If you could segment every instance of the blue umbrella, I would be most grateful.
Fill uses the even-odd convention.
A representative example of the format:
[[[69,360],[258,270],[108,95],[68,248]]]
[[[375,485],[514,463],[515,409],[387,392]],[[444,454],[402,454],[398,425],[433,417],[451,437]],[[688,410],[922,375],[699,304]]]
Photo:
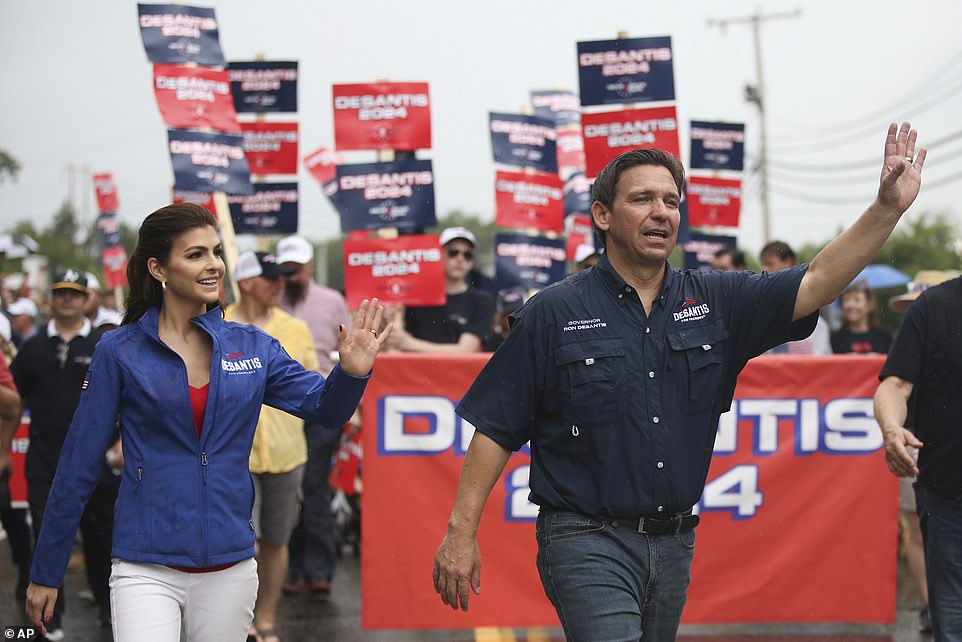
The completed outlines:
[[[860,274],[853,280],[853,284],[861,280],[867,283],[870,289],[875,289],[893,287],[907,284],[911,281],[910,277],[892,266],[884,264],[874,264],[868,266],[862,270]]]

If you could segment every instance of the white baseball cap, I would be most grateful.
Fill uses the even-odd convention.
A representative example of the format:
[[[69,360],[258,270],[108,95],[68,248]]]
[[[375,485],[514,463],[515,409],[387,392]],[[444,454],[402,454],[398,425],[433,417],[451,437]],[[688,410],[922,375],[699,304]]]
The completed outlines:
[[[593,245],[587,244],[579,244],[576,249],[574,259],[575,263],[580,263],[593,255],[598,254],[598,252]]]
[[[89,290],[95,290],[99,292],[101,288],[99,281],[93,273],[89,272],[84,272],[87,279],[87,286]]]
[[[463,227],[450,227],[443,230],[440,235],[440,245],[443,246],[456,239],[462,239],[468,241],[472,246],[476,246],[477,244],[475,235],[469,230]]]
[[[282,264],[290,262],[301,264],[306,264],[311,262],[314,257],[314,250],[312,245],[304,238],[297,236],[290,236],[282,239],[278,242],[275,255],[278,263]]]
[[[32,317],[36,317],[38,313],[38,309],[35,303],[30,298],[22,297],[12,303],[7,307],[7,311],[10,316],[25,315]]]
[[[97,328],[107,324],[118,326],[122,324],[122,315],[117,311],[109,308],[101,307],[94,319],[92,325]]]

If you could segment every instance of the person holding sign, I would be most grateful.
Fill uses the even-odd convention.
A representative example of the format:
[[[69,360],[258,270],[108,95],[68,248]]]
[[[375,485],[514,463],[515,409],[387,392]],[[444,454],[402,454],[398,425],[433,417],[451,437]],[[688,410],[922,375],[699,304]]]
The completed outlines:
[[[444,306],[413,307],[406,310],[404,317],[404,327],[396,329],[388,347],[407,352],[478,352],[492,330],[495,310],[494,300],[489,294],[468,284],[466,279],[473,264],[476,239],[471,231],[463,227],[452,227],[442,230],[439,240],[444,252],[443,256],[445,276],[446,302]]]
[[[636,149],[616,157],[600,172],[592,187],[592,217],[606,251],[596,266],[536,293],[514,316],[513,330],[479,375],[455,410],[477,428],[465,457],[455,503],[433,565],[433,584],[443,604],[467,611],[471,592],[480,593],[481,559],[477,536],[483,505],[513,451],[531,442],[530,500],[540,507],[536,530],[538,545],[537,564],[546,594],[555,607],[568,640],[674,640],[687,596],[698,515],[694,511],[705,485],[719,416],[730,407],[738,375],[749,359],[779,343],[811,334],[819,307],[832,301],[875,255],[919,192],[925,149],[915,153],[917,133],[906,123],[888,128],[878,197],[857,221],[816,256],[811,263],[772,273],[677,271],[666,262],[677,238],[684,171],[677,157],[657,149]]]
[[[106,334],[98,344],[83,383],[80,402],[68,432],[50,494],[31,569],[26,609],[30,621],[43,629],[56,604],[80,515],[99,476],[104,451],[117,424],[121,431],[124,461],[114,529],[110,585],[114,639],[120,642],[179,641],[183,628],[187,641],[245,640],[252,619],[257,583],[251,510],[254,498],[248,465],[254,433],[262,403],[338,430],[352,414],[364,390],[378,350],[390,331],[377,334],[384,308],[365,300],[356,311],[350,333],[342,329],[339,338],[340,363],[327,378],[300,365],[273,339],[255,327],[226,322],[217,301],[225,270],[215,219],[205,208],[190,203],[163,207],[144,219],[127,271],[130,289],[122,326]]]

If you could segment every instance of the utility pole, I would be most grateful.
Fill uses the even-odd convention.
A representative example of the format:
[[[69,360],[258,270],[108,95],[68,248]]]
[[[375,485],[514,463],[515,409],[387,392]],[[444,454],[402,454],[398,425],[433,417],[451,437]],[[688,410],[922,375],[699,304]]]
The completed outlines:
[[[801,11],[797,9],[793,11],[763,14],[758,9],[753,15],[720,19],[708,19],[707,26],[717,26],[724,32],[729,24],[749,24],[752,29],[756,77],[756,84],[745,86],[745,100],[755,104],[758,110],[760,139],[759,166],[761,181],[761,194],[763,233],[763,242],[767,243],[771,240],[768,171],[768,151],[765,106],[765,92],[760,35],[762,21],[801,17]]]

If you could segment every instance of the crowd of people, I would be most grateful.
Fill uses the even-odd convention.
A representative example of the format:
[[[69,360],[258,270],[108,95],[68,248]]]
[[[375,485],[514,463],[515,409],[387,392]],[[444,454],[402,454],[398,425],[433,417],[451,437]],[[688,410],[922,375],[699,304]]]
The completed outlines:
[[[617,158],[595,182],[593,214],[602,244],[577,247],[569,279],[525,305],[531,293],[519,286],[496,290],[475,267],[476,236],[463,226],[441,231],[446,301],[440,306],[402,308],[365,301],[352,315],[342,294],[315,281],[314,246],[299,235],[281,239],[273,252],[243,252],[231,270],[241,296],[223,311],[219,306],[225,270],[216,222],[204,208],[191,205],[168,205],[145,218],[128,269],[129,295],[122,309],[111,292],[102,291],[95,275],[71,268],[58,271],[41,300],[5,291],[0,333],[6,359],[0,359],[0,510],[16,569],[16,595],[49,640],[63,639],[63,574],[79,528],[88,585],[102,624],[122,640],[228,639],[279,642],[277,612],[282,595],[330,595],[337,553],[328,476],[337,446],[360,427],[358,404],[379,350],[446,353],[506,350],[493,357],[457,410],[479,428],[468,454],[455,508],[434,568],[434,584],[444,603],[467,610],[470,589],[477,589],[480,559],[473,536],[487,493],[511,452],[537,436],[531,418],[547,427],[572,420],[555,412],[569,404],[508,395],[500,380],[544,381],[615,355],[574,351],[560,369],[545,363],[544,355],[557,350],[543,330],[584,306],[583,318],[609,314],[609,333],[636,313],[646,339],[619,352],[656,382],[688,371],[648,362],[642,344],[674,340],[663,314],[665,294],[710,302],[736,335],[705,325],[690,346],[672,343],[668,360],[718,346],[719,391],[663,409],[664,416],[712,439],[715,422],[746,360],[758,355],[890,354],[893,336],[877,325],[875,295],[866,282],[851,280],[862,268],[850,249],[881,245],[908,202],[925,153],[914,159],[907,130],[899,132],[899,149],[874,208],[898,211],[893,221],[862,216],[857,234],[832,243],[809,265],[799,265],[790,245],[776,240],[761,248],[759,276],[746,272],[745,254],[734,247],[716,253],[710,274],[666,270],[684,172],[674,157],[646,152]],[[680,619],[698,517],[689,510],[701,492],[703,456],[687,461],[679,449],[674,485],[686,493],[667,502],[654,488],[626,486],[617,466],[596,470],[561,442],[542,446],[534,458],[532,497],[540,504],[538,569],[570,639],[591,639],[598,630],[632,632],[638,619],[668,639]],[[578,547],[551,543],[580,515],[610,526],[610,535],[591,544],[599,552],[635,549],[638,537],[692,533],[670,560],[676,579],[659,609],[623,604],[625,617],[602,621],[584,609],[603,611],[624,596],[581,586],[585,571],[600,572]],[[923,386],[927,316],[896,342],[882,375],[878,405],[890,469],[907,480],[921,472],[909,450],[923,446],[909,429],[911,386]],[[923,598],[922,627],[930,629],[924,536],[942,498],[937,490],[904,482],[900,501],[908,561]],[[593,368],[572,407],[578,424],[654,421],[642,434],[658,432],[659,417],[641,407],[625,413],[604,400],[630,384],[603,367]],[[25,467],[29,510],[9,506],[9,442],[24,412],[31,417]],[[652,459],[630,465],[663,469],[653,443],[617,443],[612,462],[628,453],[652,452]],[[655,196],[644,207],[621,201],[627,188]],[[632,244],[631,217],[647,228],[643,247]],[[923,291],[921,287],[890,302],[901,312]],[[639,522],[636,532],[614,533],[626,516]],[[840,320],[818,312],[837,298]],[[923,478],[945,464],[922,459]],[[767,297],[769,317],[758,317],[758,297]],[[953,626],[942,606],[936,628]],[[628,564],[642,586],[648,571]],[[518,396],[535,390],[525,383],[510,389]],[[753,324],[736,323],[753,310]]]

